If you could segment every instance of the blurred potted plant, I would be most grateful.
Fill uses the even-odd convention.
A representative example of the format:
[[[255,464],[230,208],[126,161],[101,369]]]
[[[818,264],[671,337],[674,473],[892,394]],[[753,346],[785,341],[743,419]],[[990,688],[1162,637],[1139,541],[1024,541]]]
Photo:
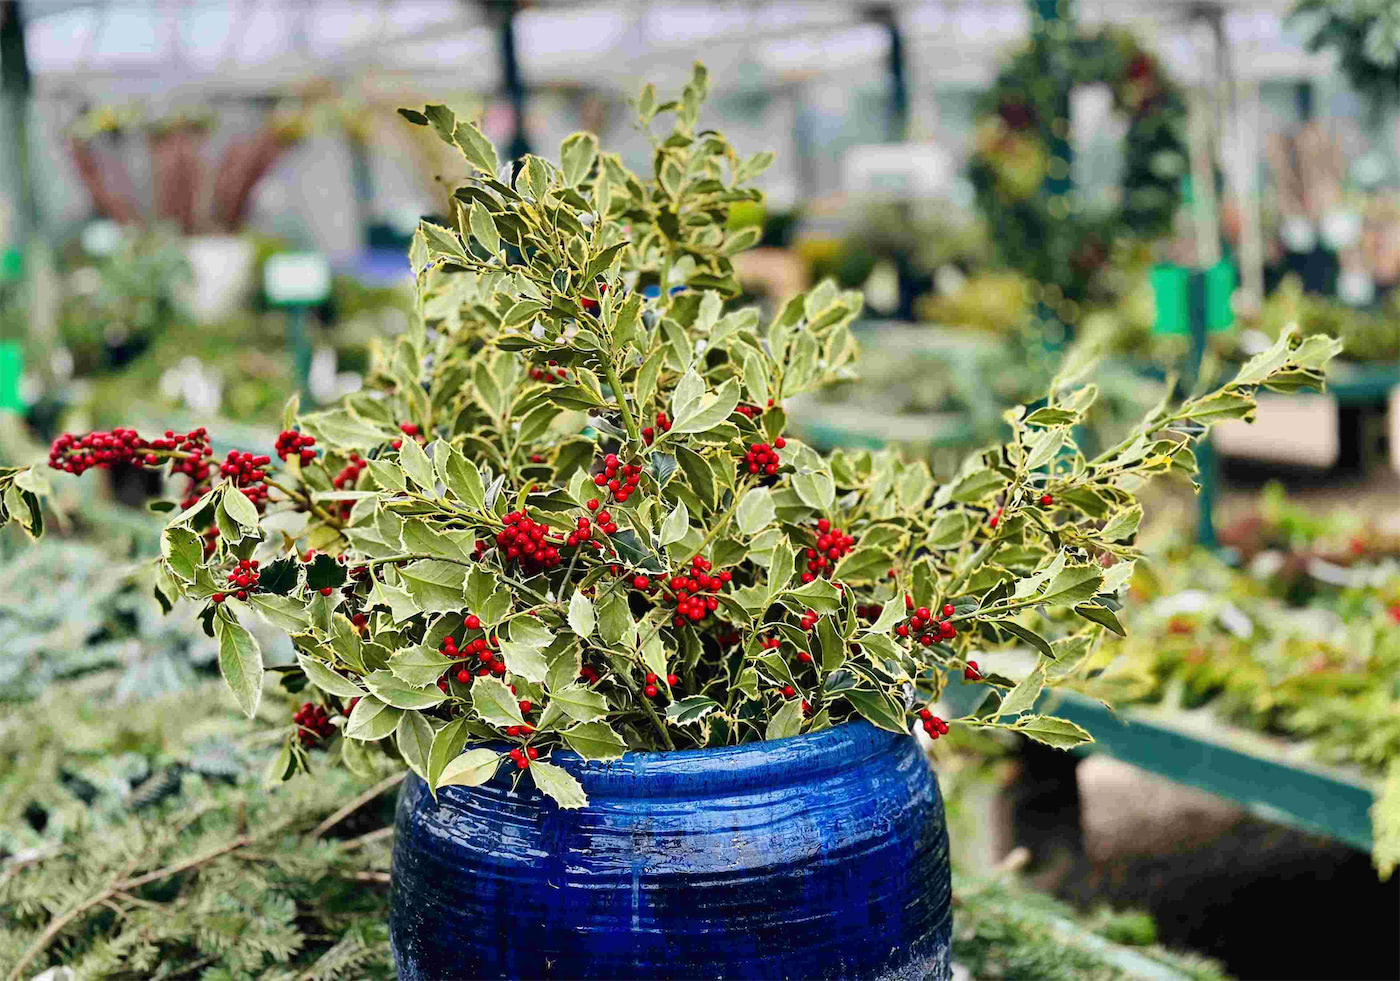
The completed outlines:
[[[247,218],[253,190],[289,145],[300,139],[305,126],[297,115],[273,114],[255,134],[232,140],[215,166],[209,167],[201,157],[212,120],[205,114],[175,114],[145,126],[150,157],[152,208],[149,216],[144,213],[132,177],[104,144],[121,138],[135,123],[129,116],[98,108],[79,118],[69,141],[70,155],[99,215],[127,226],[148,221],[170,224],[186,236],[185,253],[195,277],[186,302],[201,320],[213,320],[230,314],[252,285],[254,245],[240,235]]]
[[[114,234],[109,248],[73,269],[67,276],[67,288],[59,304],[59,327],[62,339],[73,358],[72,372],[79,376],[93,374],[109,367],[123,367],[145,350],[180,313],[180,297],[187,293],[194,277],[178,240],[162,227],[124,233],[109,225]]]
[[[458,147],[474,175],[458,192],[460,228],[423,223],[410,250],[425,316],[378,350],[367,388],[333,408],[299,415],[290,405],[275,454],[213,457],[203,429],[145,439],[130,430],[58,438],[49,466],[74,473],[124,460],[189,476],[191,488],[164,533],[156,594],[194,600],[219,644],[222,673],[247,713],[257,711],[265,672],[246,619],[260,615],[290,634],[298,653],[282,682],[310,693],[268,775],[275,781],[307,769],[330,746],[353,769],[383,751],[413,769],[399,806],[392,933],[400,976],[948,976],[949,878],[942,801],[911,726],[936,739],[949,729],[932,707],[951,679],[986,685],[988,700],[962,723],[1069,748],[1091,738],[1074,724],[1033,711],[1056,649],[1015,619],[1030,608],[1064,609],[1088,631],[1117,630],[1116,596],[1133,568],[1137,486],[1156,473],[1193,472],[1192,439],[1217,419],[1249,416],[1258,386],[1316,385],[1336,343],[1287,335],[1222,389],[1178,406],[1160,405],[1117,446],[1086,460],[1071,435],[1095,390],[1060,377],[1043,408],[1011,412],[1012,441],[977,455],[946,485],[891,453],[822,454],[784,436],[786,399],[831,379],[856,353],[849,330],[860,300],[827,282],[792,300],[766,325],[752,309],[725,310],[737,289],[729,256],[755,241],[751,229],[725,234],[725,214],[772,155],[741,158],[718,133],[696,129],[708,77],[699,66],[679,99],[662,103],[648,86],[636,105],[644,129],[669,113],[671,130],[653,137],[655,177],[640,179],[583,132],[564,140],[558,166],[528,155],[514,174],[476,127],[438,105],[403,114]],[[1019,683],[980,668],[972,655],[1005,637],[1030,645],[1045,660]],[[0,470],[7,515],[39,532],[41,470]]]

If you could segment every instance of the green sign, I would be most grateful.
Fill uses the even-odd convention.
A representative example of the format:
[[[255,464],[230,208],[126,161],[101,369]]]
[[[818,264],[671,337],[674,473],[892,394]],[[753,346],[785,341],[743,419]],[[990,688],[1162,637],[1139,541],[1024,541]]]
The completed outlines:
[[[0,341],[0,410],[22,412],[25,408],[19,392],[20,379],[23,373],[23,349],[18,341]]]
[[[1200,291],[1196,298],[1207,331],[1221,331],[1233,324],[1231,298],[1235,285],[1234,267],[1228,262],[1223,260],[1207,270],[1197,271],[1172,263],[1155,264],[1150,273],[1150,282],[1153,290],[1156,314],[1153,331],[1168,334],[1185,334],[1190,332],[1193,289]]]
[[[268,303],[277,306],[313,306],[323,303],[329,298],[332,282],[330,266],[322,254],[311,252],[283,252],[274,254],[266,260],[263,271],[264,290]]]

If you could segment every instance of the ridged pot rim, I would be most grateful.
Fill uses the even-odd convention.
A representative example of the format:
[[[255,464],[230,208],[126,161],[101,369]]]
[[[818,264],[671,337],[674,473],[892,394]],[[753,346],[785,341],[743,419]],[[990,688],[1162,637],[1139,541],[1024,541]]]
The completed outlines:
[[[730,746],[670,751],[630,751],[612,760],[586,760],[571,750],[555,749],[547,759],[578,777],[591,797],[669,797],[692,796],[702,788],[707,795],[717,791],[773,787],[812,782],[855,768],[875,757],[898,751],[913,735],[881,729],[863,720],[853,720],[813,733]]]

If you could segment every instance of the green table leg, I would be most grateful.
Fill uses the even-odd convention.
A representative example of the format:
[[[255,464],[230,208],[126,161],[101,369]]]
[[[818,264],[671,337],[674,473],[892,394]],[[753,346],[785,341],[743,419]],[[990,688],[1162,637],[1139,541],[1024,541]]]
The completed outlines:
[[[288,307],[288,334],[292,349],[295,380],[304,400],[310,400],[309,378],[312,358],[312,351],[307,326],[307,308],[302,305],[293,305]]]

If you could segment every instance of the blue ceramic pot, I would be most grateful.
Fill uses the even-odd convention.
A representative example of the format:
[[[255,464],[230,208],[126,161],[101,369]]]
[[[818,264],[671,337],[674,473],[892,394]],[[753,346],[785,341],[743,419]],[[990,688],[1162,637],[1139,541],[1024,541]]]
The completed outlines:
[[[663,753],[629,753],[620,760],[593,763],[559,750],[550,758],[580,779],[590,798],[586,808],[564,811],[542,797],[527,778],[512,792],[508,766],[481,788],[445,787],[434,803],[423,780],[410,776],[399,800],[393,864],[392,944],[401,978],[866,978],[943,979],[949,976],[950,878],[944,809],[936,780],[916,740],[859,722],[808,735],[729,748]]]

